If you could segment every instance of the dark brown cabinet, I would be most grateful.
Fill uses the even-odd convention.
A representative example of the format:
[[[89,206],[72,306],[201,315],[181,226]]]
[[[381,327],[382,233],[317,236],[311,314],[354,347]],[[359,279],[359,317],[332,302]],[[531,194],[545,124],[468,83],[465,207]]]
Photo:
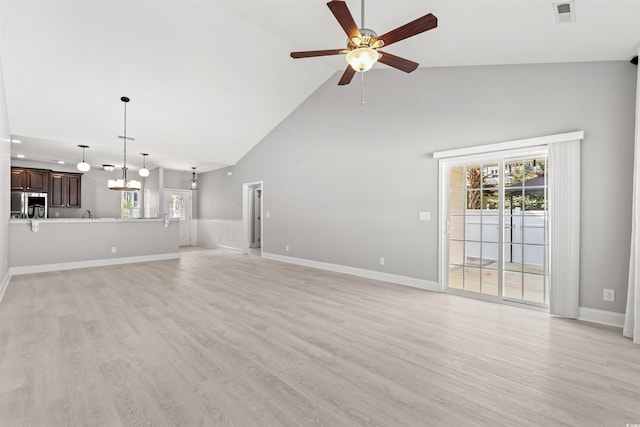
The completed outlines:
[[[67,174],[68,182],[68,190],[67,207],[81,208],[81,174]]]
[[[53,172],[49,174],[50,179],[49,190],[49,207],[66,207],[77,208],[81,207],[81,174]]]
[[[11,171],[11,191],[26,191],[26,174],[24,169],[20,169],[12,168]]]
[[[11,191],[17,191],[34,192],[45,193],[48,191],[49,171],[47,170],[15,168],[11,168]]]
[[[41,170],[26,170],[27,180],[27,191],[34,192],[39,192],[46,193],[48,189],[48,180],[49,172]]]

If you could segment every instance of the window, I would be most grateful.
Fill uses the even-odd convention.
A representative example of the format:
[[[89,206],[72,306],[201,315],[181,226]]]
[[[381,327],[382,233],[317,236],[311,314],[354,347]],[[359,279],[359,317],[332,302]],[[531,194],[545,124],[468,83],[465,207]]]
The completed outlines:
[[[141,208],[139,200],[139,192],[135,191],[122,191],[121,194],[121,218],[141,218]]]

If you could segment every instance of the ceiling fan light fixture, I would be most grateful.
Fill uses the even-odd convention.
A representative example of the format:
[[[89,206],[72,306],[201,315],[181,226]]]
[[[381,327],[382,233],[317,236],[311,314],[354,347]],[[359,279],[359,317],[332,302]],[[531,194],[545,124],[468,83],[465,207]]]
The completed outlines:
[[[361,47],[363,48],[358,48],[351,51],[346,55],[346,61],[355,71],[360,72],[365,72],[369,70],[377,61],[381,56],[375,49],[367,47]]]

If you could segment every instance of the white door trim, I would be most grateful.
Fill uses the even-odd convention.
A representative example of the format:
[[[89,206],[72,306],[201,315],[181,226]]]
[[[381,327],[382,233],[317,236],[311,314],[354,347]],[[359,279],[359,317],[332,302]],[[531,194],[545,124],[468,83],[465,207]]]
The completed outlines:
[[[243,183],[242,188],[242,220],[243,224],[242,229],[243,229],[242,252],[244,254],[248,254],[249,242],[249,233],[250,221],[253,218],[249,218],[249,207],[250,201],[248,195],[249,187],[254,188],[254,187],[262,189],[262,201],[260,205],[261,212],[260,213],[260,217],[262,221],[260,229],[260,238],[262,250],[264,250],[264,214],[263,216],[264,208],[264,185],[263,181],[255,181],[253,182]]]
[[[433,159],[442,159],[470,155],[504,151],[522,148],[529,148],[533,146],[541,146],[559,142],[571,141],[584,139],[584,131],[574,131],[565,133],[504,142],[499,143],[489,144],[435,152],[433,154]]]

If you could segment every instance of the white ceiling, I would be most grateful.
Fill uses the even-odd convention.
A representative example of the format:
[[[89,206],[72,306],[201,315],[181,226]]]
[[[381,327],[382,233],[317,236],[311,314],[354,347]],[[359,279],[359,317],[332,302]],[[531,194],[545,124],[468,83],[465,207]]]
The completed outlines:
[[[128,146],[128,164],[134,168],[142,164],[140,152],[150,153],[147,163],[174,169],[207,171],[235,163],[329,78],[336,81],[346,65],[342,56],[292,60],[289,51],[343,48],[347,39],[323,0],[177,1],[5,0],[0,1],[0,45],[11,133],[24,143],[13,145],[12,156],[22,152],[29,160],[79,162],[82,153],[76,144],[87,144],[86,158],[94,167],[104,163],[122,164],[122,149],[123,107],[120,96],[129,96],[127,135],[137,139]],[[640,42],[640,0],[575,0],[576,23],[556,24],[551,0],[444,0],[438,1],[368,0],[365,12],[366,26],[381,34],[429,12],[439,17],[438,28],[385,48],[389,52],[418,62],[424,67],[618,60],[627,61],[637,53]],[[360,1],[346,1],[356,21],[360,23]],[[387,67],[378,63],[373,69]]]

